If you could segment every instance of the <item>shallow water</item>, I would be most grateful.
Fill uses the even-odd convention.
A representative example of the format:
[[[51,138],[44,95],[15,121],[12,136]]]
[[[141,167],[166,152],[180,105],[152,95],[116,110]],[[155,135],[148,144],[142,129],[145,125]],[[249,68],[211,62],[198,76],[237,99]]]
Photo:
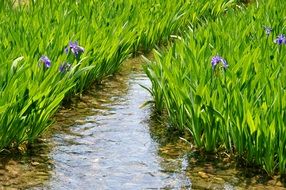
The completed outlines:
[[[138,189],[274,189],[283,189],[283,183],[277,178],[267,179],[245,169],[243,170],[236,169],[235,164],[227,160],[220,160],[214,155],[204,155],[191,149],[190,145],[180,138],[180,134],[176,132],[171,133],[167,130],[168,126],[155,115],[150,107],[139,108],[144,102],[151,99],[150,94],[139,85],[150,86],[150,82],[140,69],[141,59],[135,58],[125,63],[124,70],[104,81],[102,85],[94,86],[80,98],[74,98],[70,105],[61,109],[55,117],[56,121],[51,130],[33,146],[26,155],[2,155],[0,165],[0,189]]]

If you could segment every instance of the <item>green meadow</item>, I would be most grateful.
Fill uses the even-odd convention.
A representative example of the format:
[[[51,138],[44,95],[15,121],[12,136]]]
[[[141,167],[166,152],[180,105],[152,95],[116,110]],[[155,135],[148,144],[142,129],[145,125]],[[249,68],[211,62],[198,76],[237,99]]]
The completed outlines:
[[[112,74],[117,71],[122,62],[131,56],[143,52],[148,52],[156,46],[168,43],[171,35],[178,34],[189,25],[201,22],[207,18],[221,14],[225,8],[233,6],[234,2],[215,1],[211,3],[205,0],[198,2],[179,0],[175,1],[167,0],[145,0],[138,2],[134,0],[92,0],[88,1],[80,0],[32,0],[26,1],[0,0],[0,45],[1,49],[0,60],[0,149],[16,149],[21,145],[31,143],[51,125],[53,115],[61,105],[63,101],[68,99],[73,95],[82,93],[89,85],[100,82],[103,78]]]
[[[107,0],[103,1],[99,0],[32,0],[26,1],[0,0],[0,150],[14,150],[21,146],[33,143],[53,122],[53,116],[65,100],[69,100],[72,96],[81,94],[93,84],[99,83],[105,78],[115,73],[127,58],[154,50],[155,59],[143,66],[153,85],[149,90],[153,97],[153,103],[157,113],[166,115],[172,127],[191,134],[190,142],[197,148],[207,153],[224,152],[244,161],[248,164],[263,168],[269,175],[286,173],[286,66],[286,5],[283,0],[260,0],[248,2],[246,5],[237,0],[174,0]]]
[[[166,114],[173,127],[186,131],[191,134],[191,141],[197,148],[207,152],[213,153],[222,151],[234,156],[248,165],[256,166],[264,169],[269,176],[277,173],[286,174],[286,37],[286,3],[282,0],[261,0],[250,3],[246,6],[237,6],[226,10],[215,18],[206,20],[198,26],[188,28],[169,48],[158,48],[155,54],[155,61],[149,62],[145,70],[152,82],[152,88],[148,90],[153,96],[156,109],[159,113]]]

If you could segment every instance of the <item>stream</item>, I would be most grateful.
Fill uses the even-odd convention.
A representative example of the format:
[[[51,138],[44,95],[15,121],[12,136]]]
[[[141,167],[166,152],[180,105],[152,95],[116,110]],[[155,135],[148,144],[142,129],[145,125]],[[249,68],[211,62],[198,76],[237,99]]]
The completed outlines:
[[[0,189],[106,189],[111,190],[128,189],[132,190],[143,189],[270,189],[283,189],[285,185],[278,176],[270,179],[245,169],[237,169],[235,163],[227,160],[220,160],[214,155],[204,155],[191,149],[190,145],[181,138],[179,132],[170,133],[168,125],[156,115],[150,106],[140,107],[147,101],[152,99],[149,93],[139,85],[150,87],[150,82],[141,68],[142,61],[139,57],[130,59],[124,63],[123,69],[115,75],[104,80],[102,84],[93,86],[80,97],[75,97],[69,105],[61,108],[55,116],[55,122],[49,131],[23,155],[3,154],[0,159]]]

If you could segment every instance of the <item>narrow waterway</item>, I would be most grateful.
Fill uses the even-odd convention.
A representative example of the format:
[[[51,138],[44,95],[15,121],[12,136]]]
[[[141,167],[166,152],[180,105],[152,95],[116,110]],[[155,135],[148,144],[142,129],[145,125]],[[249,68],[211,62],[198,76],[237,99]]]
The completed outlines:
[[[140,107],[145,101],[150,99],[149,94],[139,85],[150,86],[150,84],[146,77],[138,68],[137,61],[133,60],[131,67],[117,75],[110,80],[104,81],[104,85],[97,89],[89,91],[78,104],[74,105],[73,110],[61,110],[57,117],[57,124],[61,129],[71,119],[70,126],[68,124],[63,132],[54,135],[53,138],[55,146],[50,154],[54,161],[54,173],[50,180],[46,183],[45,187],[55,189],[62,189],[66,188],[71,189],[133,189],[174,188],[188,187],[191,184],[187,178],[179,173],[166,173],[162,167],[162,159],[157,152],[157,144],[152,138],[149,131],[150,109],[146,108],[141,109]]]
[[[283,189],[283,184],[276,178],[268,179],[245,170],[237,170],[234,163],[227,160],[218,160],[214,154],[206,156],[192,150],[190,145],[179,138],[179,134],[169,132],[167,126],[152,111],[151,107],[140,108],[144,102],[151,99],[150,94],[139,85],[150,87],[150,83],[141,68],[142,61],[139,57],[126,62],[123,68],[119,73],[103,81],[103,85],[95,85],[80,98],[74,98],[69,106],[61,108],[55,117],[55,123],[50,131],[24,155],[18,155],[2,154],[0,162],[0,189],[102,189],[113,190],[128,189],[132,190],[141,189],[264,189]]]

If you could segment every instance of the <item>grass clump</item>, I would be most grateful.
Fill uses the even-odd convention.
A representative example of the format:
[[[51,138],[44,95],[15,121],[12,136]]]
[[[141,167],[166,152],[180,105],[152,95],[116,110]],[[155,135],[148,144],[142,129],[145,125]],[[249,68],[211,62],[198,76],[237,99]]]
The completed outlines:
[[[286,101],[286,87],[285,83],[286,79],[285,65],[286,61],[286,41],[285,36],[286,16],[285,12],[286,4],[281,0],[262,1],[248,5],[246,9],[241,7],[239,11],[229,9],[226,13],[196,28],[190,30],[168,50],[157,51],[155,62],[149,63],[145,70],[152,82],[152,87],[150,91],[154,98],[155,106],[159,112],[166,111],[172,124],[180,129],[188,129],[191,133],[196,146],[210,152],[217,151],[221,147],[245,159],[248,163],[261,166],[269,175],[273,175],[277,170],[280,174],[286,174]]]
[[[167,0],[144,0],[139,2],[134,0],[92,0],[88,1],[80,0],[30,0],[23,3],[19,1],[7,0],[0,0],[0,46],[1,50],[0,59],[0,149],[17,147],[22,143],[31,143],[52,123],[51,117],[59,107],[63,99],[76,93],[80,93],[95,81],[99,81],[103,78],[117,71],[122,62],[137,51],[147,51],[151,49],[157,44],[166,43],[172,34],[180,34],[180,30],[191,23],[199,25],[201,19],[221,14],[227,6],[233,6],[234,2],[226,3],[220,0],[210,3],[206,0],[200,2],[179,0],[175,1]]]

